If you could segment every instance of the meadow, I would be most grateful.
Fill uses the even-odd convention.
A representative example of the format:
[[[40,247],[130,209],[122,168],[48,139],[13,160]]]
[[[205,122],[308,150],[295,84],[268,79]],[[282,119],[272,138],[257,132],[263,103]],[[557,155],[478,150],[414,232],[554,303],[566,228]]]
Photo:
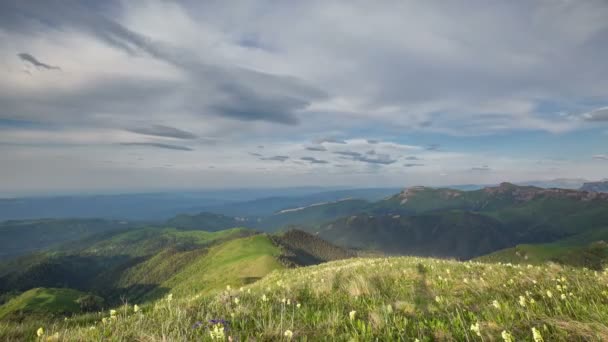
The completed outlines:
[[[356,341],[593,341],[608,340],[608,273],[554,264],[532,265],[470,262],[414,257],[391,257],[386,258],[358,258],[329,262],[315,266],[276,270],[255,283],[241,287],[230,283],[223,284],[222,288],[207,294],[181,290],[179,294],[169,293],[164,298],[148,303],[127,303],[112,310],[46,321],[0,322],[0,340],[132,341],[248,341],[315,341],[319,340]]]

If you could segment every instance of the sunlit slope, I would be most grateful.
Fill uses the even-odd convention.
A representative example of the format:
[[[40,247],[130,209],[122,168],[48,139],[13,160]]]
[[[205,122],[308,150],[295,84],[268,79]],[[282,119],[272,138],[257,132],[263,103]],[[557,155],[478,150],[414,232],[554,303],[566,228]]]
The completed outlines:
[[[535,333],[546,341],[600,341],[608,339],[608,297],[606,293],[607,273],[553,265],[531,266],[452,261],[409,257],[351,259],[307,267],[272,272],[261,280],[240,290],[238,278],[223,276],[224,284],[216,283],[226,290],[207,297],[186,295],[178,291],[150,306],[145,307],[143,313],[135,313],[131,307],[118,310],[120,314],[112,323],[95,323],[95,329],[57,326],[49,333],[58,332],[61,338],[77,340],[98,340],[103,337],[119,340],[211,340],[219,335],[224,339],[270,341],[282,340],[391,341],[504,341],[505,336],[513,341],[532,341]],[[231,263],[218,257],[221,263],[229,270]],[[106,311],[98,319],[110,316]],[[189,288],[196,284],[187,279]]]
[[[258,280],[273,270],[285,268],[278,260],[282,250],[273,243],[267,235],[256,235],[249,237],[232,240],[209,249],[207,253],[197,259],[170,279],[161,284],[160,288],[168,289],[173,293],[178,295],[195,294],[206,294],[225,287],[227,283],[236,286],[241,286]]]
[[[86,294],[82,292],[70,289],[48,288],[36,288],[25,292],[12,299],[0,307],[0,320],[17,316],[34,315],[51,315],[68,314],[80,312],[80,306],[77,302],[78,299]]]
[[[584,233],[552,243],[542,244],[524,244],[511,248],[500,250],[477,259],[481,261],[492,262],[529,263],[534,264],[545,263],[549,261],[575,266],[601,270],[608,264],[608,228],[603,228]]]

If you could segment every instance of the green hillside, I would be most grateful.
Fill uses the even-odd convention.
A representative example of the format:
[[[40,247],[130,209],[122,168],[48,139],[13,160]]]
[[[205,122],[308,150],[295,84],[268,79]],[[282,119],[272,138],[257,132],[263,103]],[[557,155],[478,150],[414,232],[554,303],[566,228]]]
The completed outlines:
[[[473,213],[458,211],[449,211],[430,214],[405,216],[399,215],[385,215],[381,216],[367,215],[356,215],[334,221],[313,230],[322,238],[338,245],[365,250],[375,250],[391,254],[451,257],[465,259],[481,255],[510,246],[515,234],[504,228],[501,223],[490,217]]]
[[[119,231],[131,228],[137,225],[124,221],[115,221],[96,219],[42,219],[40,220],[10,221],[0,222],[0,260],[12,258],[24,255],[63,244],[83,239],[96,234],[113,231]]]
[[[492,262],[504,262],[534,264],[545,263],[549,261],[580,267],[585,267],[598,270],[602,270],[608,263],[608,228],[604,228],[576,235],[553,243],[541,244],[522,244],[508,249],[500,250],[477,259],[481,261]]]
[[[26,316],[47,316],[71,314],[80,312],[81,308],[78,299],[87,295],[85,293],[70,289],[44,288],[36,288],[27,291],[0,306],[0,320],[10,318],[22,318]]]
[[[167,226],[193,230],[194,229],[202,230],[212,232],[240,226],[246,226],[253,227],[255,222],[244,218],[238,218],[217,214],[203,212],[195,215],[181,214],[176,216],[167,221]]]
[[[58,339],[87,341],[100,340],[169,340],[182,341],[253,340],[263,341],[296,340],[375,341],[530,341],[534,339],[548,341],[599,341],[608,339],[608,298],[604,293],[608,275],[587,270],[554,265],[528,266],[466,262],[408,257],[353,259],[325,263],[321,265],[273,272],[257,282],[242,289],[233,285],[230,278],[223,286],[224,291],[208,296],[195,296],[172,294],[135,313],[132,306],[118,308],[114,316],[107,311],[80,323],[54,321],[6,325],[4,330],[0,329],[0,337],[33,338],[38,327],[43,327],[48,335],[57,334]]]

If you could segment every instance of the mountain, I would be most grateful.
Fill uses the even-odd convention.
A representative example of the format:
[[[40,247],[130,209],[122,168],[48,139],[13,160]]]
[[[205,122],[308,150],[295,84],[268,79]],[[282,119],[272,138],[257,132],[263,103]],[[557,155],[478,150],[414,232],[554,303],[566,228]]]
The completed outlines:
[[[605,304],[606,277],[604,273],[556,265],[526,266],[411,257],[384,257],[380,258],[358,258],[329,262],[314,266],[275,270],[259,280],[242,288],[229,277],[217,281],[222,290],[210,295],[191,296],[188,290],[160,298],[147,304],[140,304],[136,313],[131,302],[106,309],[97,314],[72,316],[68,320],[47,318],[18,322],[0,322],[0,340],[33,340],[41,326],[46,337],[69,341],[93,341],[106,340],[129,341],[250,341],[297,341],[301,340],[316,341],[415,341],[502,341],[506,340],[519,341],[603,341],[608,337],[608,331],[603,323],[608,316],[608,308]]]
[[[0,260],[4,260],[46,249],[68,243],[72,241],[80,240],[93,235],[108,232],[126,230],[137,226],[136,223],[125,221],[116,221],[97,219],[42,219],[40,220],[10,221],[0,222]]]
[[[317,216],[314,220],[301,220],[299,228],[312,233],[335,244],[349,248],[378,250],[383,253],[449,257],[467,259],[525,243],[548,243],[608,227],[608,194],[592,193],[566,189],[548,189],[503,183],[497,186],[471,191],[465,191],[443,188],[412,187],[386,199],[372,203],[361,203],[336,215]],[[331,203],[304,209],[314,213],[325,213],[337,204]]]
[[[9,319],[14,320],[32,319],[32,317],[62,317],[65,315],[69,315],[83,312],[84,299],[91,296],[86,293],[70,289],[56,289],[36,288],[27,291],[12,299],[0,307],[0,320],[5,320]],[[97,301],[102,304],[102,301],[98,296]],[[97,310],[102,309],[100,306]]]
[[[191,215],[187,214],[181,214],[169,219],[166,223],[167,226],[190,230],[195,229],[209,231],[217,231],[239,226],[246,226],[253,227],[257,222],[257,220],[247,218],[235,217],[231,217],[220,214],[202,212],[200,213]]]
[[[533,181],[521,182],[517,185],[528,186],[533,186],[543,188],[553,188],[574,189],[578,189],[586,182],[588,182],[588,180],[581,178],[556,178],[558,179]]]
[[[580,188],[581,191],[598,192],[608,192],[608,180],[602,180],[604,181],[592,182],[587,182],[583,184]]]
[[[273,236],[242,228],[236,228],[212,232],[171,228],[148,227],[97,235],[74,242],[62,249],[32,254],[0,264],[0,295],[26,291],[35,288],[68,288],[95,294],[112,303],[125,299],[134,300],[149,300],[162,296],[169,291],[176,293],[194,288],[201,293],[214,291],[228,279],[235,285],[249,283],[278,268],[308,265],[355,256],[348,251],[302,232],[289,232],[279,236]]]
[[[390,254],[446,257],[467,259],[510,246],[514,234],[493,218],[478,214],[459,211],[447,211],[438,213],[407,216],[395,215],[355,215],[337,220],[321,226],[316,232],[318,236],[339,245],[357,249],[376,250]]]

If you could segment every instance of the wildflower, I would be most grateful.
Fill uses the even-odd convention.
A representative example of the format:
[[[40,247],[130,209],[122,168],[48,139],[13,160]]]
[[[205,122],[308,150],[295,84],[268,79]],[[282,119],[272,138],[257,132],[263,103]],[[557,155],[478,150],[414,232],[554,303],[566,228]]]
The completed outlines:
[[[532,298],[529,299],[530,304],[535,304],[535,300]]]
[[[523,296],[519,296],[519,302],[520,306],[525,307],[526,305],[526,298]]]
[[[38,337],[40,337],[44,335],[44,330],[41,326],[37,331],[36,333]]]
[[[134,312],[138,312],[140,309],[140,308],[136,303],[133,308]]]
[[[549,289],[548,291],[547,289],[546,294],[548,298],[552,298],[553,295],[551,291]]]
[[[103,324],[107,324],[108,322],[108,320],[105,316],[103,319],[102,317],[102,322]]]
[[[251,294],[251,289],[247,289],[247,294]]]
[[[209,333],[212,340],[219,340],[223,341],[225,338],[224,326],[220,323],[216,324],[215,323]]]
[[[512,334],[508,332],[503,330],[501,334],[502,337],[504,342],[514,342]]]
[[[356,315],[356,311],[354,310],[353,310],[349,312],[349,318],[352,322],[354,320]]]
[[[534,327],[531,328],[534,342],[544,342],[543,338],[539,330]]]
[[[287,305],[291,305],[291,300],[289,299],[288,298],[286,303]]]
[[[117,312],[117,311],[113,309],[111,310],[110,311],[110,315],[112,316],[116,316]]]
[[[301,303],[297,303],[296,307],[299,309],[301,307]]]
[[[236,305],[238,305],[240,301],[238,297],[235,297],[234,300],[233,300]]]
[[[481,336],[480,328],[479,323],[480,322],[475,322],[477,323],[473,324],[470,326],[470,330],[474,332],[477,336]]]
[[[286,302],[286,298],[282,298],[281,302],[283,303],[281,304],[285,304]]]
[[[392,305],[388,304],[390,305],[387,305],[386,309],[387,313],[391,314],[393,311]]]
[[[560,297],[562,300],[566,300],[566,295],[562,293]]]
[[[495,308],[500,309],[500,304],[497,300],[493,300],[492,304]]]
[[[268,300],[267,296],[264,294],[262,297],[262,301],[265,302],[269,301]]]
[[[435,300],[437,303],[441,303],[442,299],[440,296],[436,296],[435,299]]]
[[[226,288],[227,291],[231,291],[231,286],[229,285],[227,285]]]
[[[171,294],[168,294],[166,299],[167,299],[168,302],[172,301],[173,297],[173,294],[169,293]]]
[[[291,339],[293,336],[293,332],[291,330],[287,330],[284,332],[284,336],[289,339]]]

